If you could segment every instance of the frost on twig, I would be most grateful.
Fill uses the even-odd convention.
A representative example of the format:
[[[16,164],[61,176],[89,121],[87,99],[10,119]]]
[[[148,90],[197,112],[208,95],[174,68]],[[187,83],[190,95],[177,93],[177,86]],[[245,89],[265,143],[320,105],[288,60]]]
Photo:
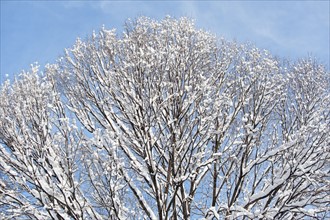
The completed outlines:
[[[193,22],[186,18],[176,19],[168,17],[160,21],[141,17],[134,21],[128,21],[122,36],[114,30],[102,29],[86,40],[78,39],[73,47],[66,50],[65,54],[56,64],[48,65],[42,74],[38,66],[33,66],[30,72],[23,72],[13,83],[5,82],[0,88],[0,219],[303,219],[320,219],[329,217],[330,99],[329,73],[315,61],[308,59],[293,63],[282,63],[269,54],[250,45],[242,45],[218,39],[213,35],[195,28]]]

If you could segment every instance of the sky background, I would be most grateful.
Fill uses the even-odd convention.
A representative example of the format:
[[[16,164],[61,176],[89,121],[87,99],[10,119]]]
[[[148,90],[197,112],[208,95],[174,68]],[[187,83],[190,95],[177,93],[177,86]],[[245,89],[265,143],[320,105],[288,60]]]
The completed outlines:
[[[92,34],[93,30],[98,31],[103,25],[108,29],[116,28],[118,32],[122,31],[123,24],[129,18],[133,19],[143,15],[156,19],[161,19],[168,15],[176,17],[186,16],[195,20],[196,26],[213,33],[228,40],[235,40],[241,43],[249,42],[261,49],[268,49],[274,56],[294,60],[311,55],[315,57],[329,69],[330,60],[329,56],[330,50],[330,30],[329,23],[330,9],[329,0],[321,1],[39,1],[15,1],[1,0],[1,27],[0,48],[1,52],[0,63],[0,82],[4,82],[7,74],[10,78],[24,70],[29,70],[31,63],[38,62],[42,67],[47,63],[53,63],[64,53],[64,49],[72,46],[78,36],[83,39]]]

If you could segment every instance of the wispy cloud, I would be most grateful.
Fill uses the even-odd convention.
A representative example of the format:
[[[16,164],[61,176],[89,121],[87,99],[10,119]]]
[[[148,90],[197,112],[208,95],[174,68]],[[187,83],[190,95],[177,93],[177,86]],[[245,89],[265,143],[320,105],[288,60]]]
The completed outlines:
[[[209,2],[186,2],[180,6],[183,14],[187,9],[191,15],[196,18],[198,25],[203,27],[215,31],[218,35],[236,39],[243,42],[248,41],[254,43],[259,47],[271,50],[278,55],[291,57],[306,56],[309,52],[323,57],[324,61],[329,63],[329,27],[329,1],[321,2],[278,2],[274,1],[270,2],[262,1],[248,2],[238,1],[232,2],[224,1],[216,2],[213,1]],[[319,43],[324,41],[324,45]]]
[[[312,53],[318,57],[330,67],[329,49],[330,33],[329,22],[330,18],[329,1],[1,1],[1,54],[6,54],[1,57],[1,72],[10,73],[19,72],[37,59],[42,63],[46,60],[51,62],[63,48],[70,46],[76,37],[85,37],[90,34],[92,30],[96,30],[104,24],[108,28],[116,28],[120,31],[125,20],[129,18],[135,18],[142,15],[161,20],[166,15],[171,15],[175,17],[187,16],[195,20],[196,26],[230,40],[234,39],[240,42],[248,41],[263,49],[268,49],[273,53],[281,57],[297,58]]]

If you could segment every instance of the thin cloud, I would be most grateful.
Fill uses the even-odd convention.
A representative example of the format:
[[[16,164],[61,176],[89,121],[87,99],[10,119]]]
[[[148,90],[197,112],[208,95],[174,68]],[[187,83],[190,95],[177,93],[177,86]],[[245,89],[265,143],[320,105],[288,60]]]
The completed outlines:
[[[329,2],[319,3],[312,2],[253,2],[203,2],[203,4],[199,2],[187,2],[182,5],[181,10],[184,14],[186,8],[196,19],[198,25],[205,28],[212,28],[218,35],[236,39],[243,42],[247,41],[251,42],[264,49],[269,49],[277,55],[290,58],[294,58],[306,56],[309,52],[325,58],[325,62],[329,62],[329,44]],[[324,41],[325,45],[319,43]]]

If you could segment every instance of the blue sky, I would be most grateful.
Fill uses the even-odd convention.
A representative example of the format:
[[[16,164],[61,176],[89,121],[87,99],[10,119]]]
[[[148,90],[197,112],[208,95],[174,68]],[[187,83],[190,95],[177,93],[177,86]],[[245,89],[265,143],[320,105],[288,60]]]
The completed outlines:
[[[326,65],[329,70],[330,30],[329,23],[330,9],[329,0],[321,1],[5,1],[1,0],[1,53],[0,66],[1,82],[5,79],[6,73],[11,78],[23,70],[28,70],[31,63],[38,62],[42,67],[47,63],[54,63],[58,57],[62,55],[65,48],[71,47],[77,37],[85,38],[105,25],[106,28],[115,28],[120,32],[125,21],[129,18],[135,18],[142,15],[157,19],[161,19],[168,15],[175,17],[187,16],[194,19],[198,28],[204,29],[229,40],[235,40],[242,43],[251,42],[259,48],[269,50],[273,55],[281,58],[296,59],[305,57],[310,54]]]

